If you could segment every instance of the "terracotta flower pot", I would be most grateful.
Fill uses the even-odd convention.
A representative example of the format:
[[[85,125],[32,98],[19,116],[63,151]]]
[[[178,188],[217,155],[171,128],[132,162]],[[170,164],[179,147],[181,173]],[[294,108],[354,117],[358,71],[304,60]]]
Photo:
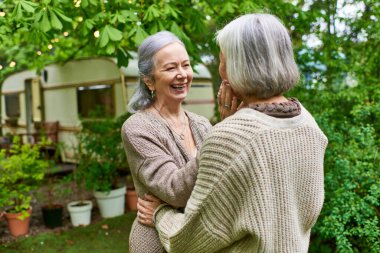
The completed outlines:
[[[27,234],[29,231],[30,219],[32,211],[31,207],[27,212],[29,213],[28,217],[23,217],[23,213],[5,213],[5,217],[8,223],[8,227],[11,235],[12,235],[16,237]]]
[[[137,199],[138,199],[136,191],[133,189],[128,189],[125,195],[126,199],[125,198],[126,205],[126,209],[129,211],[137,211]]]

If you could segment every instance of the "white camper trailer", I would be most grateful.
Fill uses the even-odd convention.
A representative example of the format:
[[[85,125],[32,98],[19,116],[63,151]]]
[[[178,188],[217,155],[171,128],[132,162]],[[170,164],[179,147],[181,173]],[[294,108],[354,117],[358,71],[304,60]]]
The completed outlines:
[[[119,68],[113,59],[100,57],[69,61],[65,65],[54,64],[46,66],[40,76],[34,71],[24,71],[11,75],[4,80],[2,87],[2,125],[3,133],[20,134],[26,133],[24,137],[25,141],[33,142],[28,137],[35,129],[36,123],[43,122],[59,122],[58,141],[62,144],[61,157],[64,162],[74,161],[74,155],[73,148],[76,144],[75,133],[81,130],[81,117],[86,118],[89,112],[98,105],[104,106],[108,115],[115,117],[119,116],[126,112],[126,106],[130,97],[138,84],[138,71],[136,59],[131,59],[127,68]],[[214,114],[214,100],[210,73],[204,65],[196,65],[192,87],[183,106],[189,110],[211,119]]]

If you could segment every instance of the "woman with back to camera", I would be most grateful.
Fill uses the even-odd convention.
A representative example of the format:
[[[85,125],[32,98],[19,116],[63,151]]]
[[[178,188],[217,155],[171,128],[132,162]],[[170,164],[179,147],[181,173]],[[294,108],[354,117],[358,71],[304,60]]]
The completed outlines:
[[[324,199],[323,163],[327,139],[311,115],[297,99],[287,98],[283,95],[299,81],[299,73],[295,62],[290,38],[286,29],[275,16],[268,14],[248,14],[235,19],[217,33],[216,40],[220,47],[220,61],[219,72],[225,84],[220,91],[220,103],[222,116],[229,116],[214,127],[202,146],[197,179],[194,189],[183,214],[153,196],[147,195],[138,202],[139,222],[156,227],[163,245],[168,252],[252,252],[295,253],[308,251],[311,229],[320,213]],[[238,99],[243,101],[244,107],[235,112],[237,100],[228,98],[229,88]]]
[[[122,128],[122,137],[125,151],[136,189],[139,196],[149,193],[153,194],[167,203],[177,208],[184,208],[194,186],[198,167],[196,156],[206,135],[212,127],[206,118],[184,110],[181,104],[186,97],[191,86],[193,75],[189,57],[183,43],[176,36],[164,30],[146,38],[140,46],[138,52],[138,66],[140,74],[140,83],[128,106],[133,115],[127,119]],[[140,224],[135,220],[130,234],[129,253],[165,252],[159,240],[157,232],[154,228]]]

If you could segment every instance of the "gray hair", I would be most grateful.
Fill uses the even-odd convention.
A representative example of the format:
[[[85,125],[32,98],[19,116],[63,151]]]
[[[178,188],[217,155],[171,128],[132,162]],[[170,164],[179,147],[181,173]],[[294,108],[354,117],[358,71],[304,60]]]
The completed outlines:
[[[140,76],[139,79],[139,84],[131,98],[128,104],[128,112],[135,113],[136,111],[144,109],[150,106],[154,101],[150,91],[144,82],[143,78],[144,76],[150,78],[154,81],[153,73],[155,65],[154,57],[157,52],[164,47],[170,44],[175,43],[179,43],[185,47],[182,41],[176,36],[172,33],[167,31],[162,31],[157,33],[146,38],[139,47],[138,52],[138,67]]]
[[[240,17],[227,24],[224,28],[218,31],[216,35],[216,40],[225,59],[226,63],[226,74],[233,90],[238,94],[245,96],[254,96],[261,99],[269,98],[284,93],[296,85],[299,79],[299,72],[293,56],[293,50],[291,40],[287,30],[278,18],[269,14],[248,14]]]

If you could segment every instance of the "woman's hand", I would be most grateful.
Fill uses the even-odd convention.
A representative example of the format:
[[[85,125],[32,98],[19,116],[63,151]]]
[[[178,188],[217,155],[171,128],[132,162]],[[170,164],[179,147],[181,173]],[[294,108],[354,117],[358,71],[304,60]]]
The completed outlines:
[[[221,117],[222,120],[235,113],[242,105],[239,106],[239,103],[237,98],[234,94],[228,82],[229,81],[223,80],[220,86],[217,97],[218,99],[218,104],[219,110]]]
[[[138,222],[141,222],[140,223],[148,226],[153,227],[155,226],[154,221],[154,214],[158,206],[164,203],[164,202],[152,195],[146,194],[145,193],[144,198],[138,198],[137,208],[138,210],[137,214]]]

